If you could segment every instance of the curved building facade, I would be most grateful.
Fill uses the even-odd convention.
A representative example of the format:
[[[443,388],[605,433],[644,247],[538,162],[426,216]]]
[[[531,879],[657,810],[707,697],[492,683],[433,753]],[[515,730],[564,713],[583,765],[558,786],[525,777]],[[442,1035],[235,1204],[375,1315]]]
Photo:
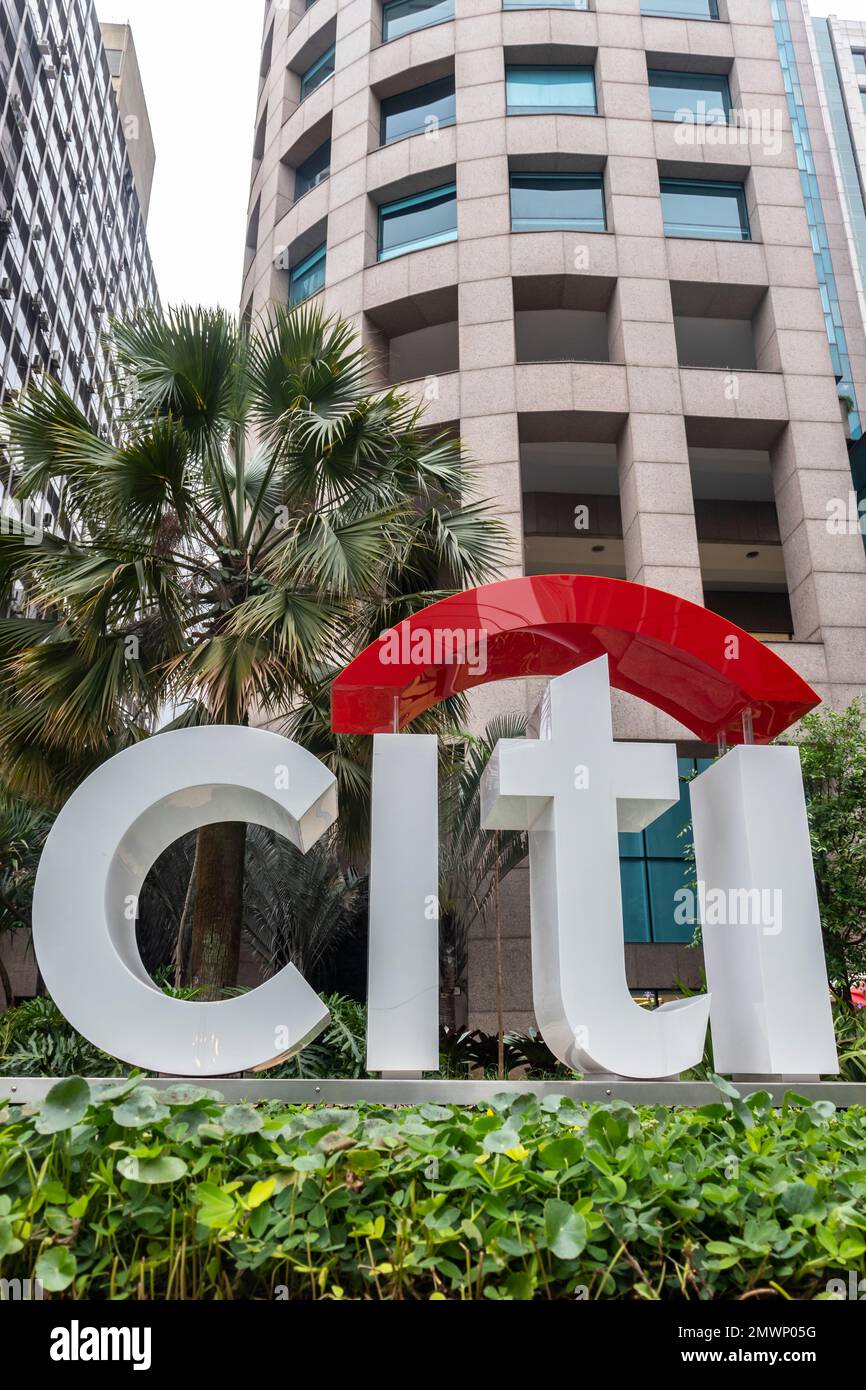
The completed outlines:
[[[651,584],[704,604],[772,643],[836,707],[866,688],[866,559],[848,458],[866,402],[866,344],[858,314],[838,309],[854,282],[839,209],[814,200],[810,160],[823,172],[828,150],[799,144],[793,58],[809,64],[799,1],[743,0],[605,0],[545,5],[522,0],[291,0],[266,5],[242,309],[252,319],[272,301],[295,303],[319,294],[326,309],[352,318],[375,354],[383,383],[401,383],[426,404],[429,423],[458,431],[479,466],[479,492],[493,499],[512,536],[509,573],[586,572]],[[628,936],[631,893],[635,902],[629,970],[635,988],[663,985],[674,964],[645,966],[639,949],[687,941],[653,919],[653,885],[682,850],[644,844],[631,855],[642,867],[623,876]],[[515,894],[506,914],[509,1021],[528,1023],[526,915]],[[685,764],[705,753],[684,729],[624,696],[615,696],[618,737],[679,739]],[[492,980],[482,940],[473,959],[472,1022],[491,1023]],[[478,717],[533,695],[499,687],[478,703]]]

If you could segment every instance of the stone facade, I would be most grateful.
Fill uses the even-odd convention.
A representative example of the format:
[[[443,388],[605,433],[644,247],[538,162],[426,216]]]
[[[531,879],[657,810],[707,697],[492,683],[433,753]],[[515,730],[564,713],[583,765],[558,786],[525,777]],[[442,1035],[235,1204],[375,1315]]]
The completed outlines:
[[[818,114],[817,78],[801,0],[788,0],[788,28],[774,23],[770,0],[720,0],[718,22],[642,14],[640,0],[595,0],[591,8],[504,8],[501,0],[455,0],[454,17],[383,42],[379,0],[267,5],[242,310],[250,319],[288,297],[291,268],[318,246],[327,244],[323,307],[352,319],[392,380],[426,403],[429,422],[457,430],[479,465],[479,492],[494,499],[514,541],[507,575],[564,571],[613,574],[703,602],[769,639],[833,707],[843,707],[866,686],[866,555],[859,531],[827,524],[852,485],[836,361],[831,352],[780,54],[782,38],[791,38],[812,112]],[[608,230],[513,231],[509,177],[526,171],[601,174]],[[660,179],[742,183],[751,236],[738,241],[665,234]],[[378,207],[450,183],[456,184],[457,239],[379,261]],[[598,114],[507,114],[507,65],[585,65],[594,69]],[[840,293],[853,389],[866,406],[866,343],[828,143],[818,117],[815,157]],[[735,115],[723,132],[653,118],[649,71],[726,74]],[[388,97],[453,75],[456,122],[382,145],[379,109]],[[526,885],[514,874],[503,908],[507,1013],[511,1025],[527,1025],[531,1017]],[[677,739],[686,753],[696,751],[689,732],[629,697],[615,693],[615,731],[625,739]],[[691,969],[680,948],[632,945],[628,976],[636,987],[667,984]],[[493,1023],[492,927],[472,945],[470,1021]],[[538,690],[498,686],[477,693],[476,717],[534,703]],[[330,138],[330,175],[295,201],[295,169]],[[334,74],[301,101],[301,75],[334,44]],[[583,534],[569,520],[583,502],[590,518]],[[566,333],[574,351],[548,348]]]
[[[383,383],[396,381],[425,404],[429,424],[459,432],[478,465],[478,495],[493,498],[513,540],[506,575],[551,572],[608,574],[665,589],[712,608],[768,640],[838,709],[866,689],[866,556],[857,524],[845,524],[852,485],[848,445],[866,409],[863,275],[819,38],[803,1],[719,0],[717,20],[642,14],[640,0],[590,0],[586,7],[454,0],[454,15],[384,42],[381,0],[270,0],[266,7],[241,310],[249,320],[289,297],[293,269],[325,245],[324,308],[352,319],[376,358]],[[601,178],[606,229],[514,230],[511,180],[526,174]],[[669,180],[742,186],[750,233],[746,239],[676,234],[666,227],[662,190]],[[380,260],[380,207],[454,184],[456,237]],[[507,69],[524,65],[592,69],[596,112],[508,112]],[[734,113],[722,129],[653,118],[652,72],[725,76]],[[532,1022],[526,872],[509,879],[502,903],[507,1018],[512,1027]],[[382,103],[445,78],[453,81],[456,119],[383,144]],[[626,969],[635,989],[697,982],[698,958],[675,942],[628,943]],[[855,54],[866,47],[864,27],[831,21],[827,28],[862,177],[865,124]],[[620,739],[676,740],[684,756],[703,753],[685,728],[638,701],[614,692],[615,728]],[[469,1017],[474,1026],[494,1026],[493,926],[471,943]],[[474,718],[535,704],[538,682],[478,691]],[[135,56],[124,33],[105,32],[104,43],[121,55],[114,89],[136,104]],[[298,197],[298,172],[328,143],[328,160]],[[143,165],[132,169],[139,203],[146,210],[152,167],[143,148]],[[333,49],[333,74],[315,85],[306,75]],[[25,994],[31,962],[15,959],[15,989]]]

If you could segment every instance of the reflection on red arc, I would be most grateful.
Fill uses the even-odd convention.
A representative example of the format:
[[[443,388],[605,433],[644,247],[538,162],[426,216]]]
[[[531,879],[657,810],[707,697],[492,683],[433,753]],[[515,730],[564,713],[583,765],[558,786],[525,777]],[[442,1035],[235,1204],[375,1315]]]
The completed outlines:
[[[367,647],[336,679],[332,688],[332,727],[335,732],[371,734],[398,730],[451,695],[506,679],[558,676],[607,653],[613,687],[639,697],[678,720],[704,742],[713,742],[723,733],[731,744],[743,741],[742,714],[751,710],[755,742],[770,742],[820,702],[820,697],[787,663],[755,637],[699,605],[657,589],[614,579],[576,575],[550,575],[507,580],[471,589],[423,609]]]

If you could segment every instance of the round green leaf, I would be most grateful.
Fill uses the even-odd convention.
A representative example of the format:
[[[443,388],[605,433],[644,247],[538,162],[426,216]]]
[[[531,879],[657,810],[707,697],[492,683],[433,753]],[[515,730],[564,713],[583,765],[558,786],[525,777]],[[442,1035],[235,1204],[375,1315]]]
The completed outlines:
[[[173,1106],[191,1107],[209,1101],[222,1101],[222,1096],[220,1092],[188,1083],[178,1083],[161,1090],[160,1097],[166,1103]]]
[[[553,1170],[567,1168],[577,1163],[583,1154],[583,1144],[579,1139],[569,1136],[551,1142],[545,1145],[540,1152],[541,1163],[544,1168]]]
[[[130,1180],[147,1184],[157,1184],[174,1182],[185,1176],[189,1167],[183,1159],[166,1155],[151,1159],[138,1158],[133,1155],[126,1155],[117,1165],[122,1176]]]
[[[61,1081],[50,1089],[42,1105],[36,1124],[37,1130],[44,1135],[62,1132],[71,1128],[83,1119],[91,1100],[90,1086],[83,1078],[73,1077]]]
[[[796,1182],[786,1186],[781,1196],[781,1206],[790,1215],[806,1213],[816,1204],[817,1196],[816,1189],[806,1182]]]
[[[554,1254],[563,1259],[576,1259],[585,1248],[587,1237],[586,1223],[583,1216],[578,1214],[569,1204],[558,1199],[548,1199],[544,1206],[544,1231],[546,1244]]]
[[[258,1132],[263,1128],[264,1122],[262,1115],[250,1105],[237,1105],[227,1107],[220,1118],[224,1130],[227,1134],[234,1135]]]
[[[42,1253],[36,1261],[35,1274],[44,1288],[52,1292],[58,1292],[68,1288],[76,1276],[76,1257],[65,1247],[55,1246]]]
[[[167,1107],[161,1105],[154,1091],[148,1088],[140,1088],[125,1098],[112,1112],[115,1123],[125,1128],[146,1128],[166,1118],[170,1113]]]

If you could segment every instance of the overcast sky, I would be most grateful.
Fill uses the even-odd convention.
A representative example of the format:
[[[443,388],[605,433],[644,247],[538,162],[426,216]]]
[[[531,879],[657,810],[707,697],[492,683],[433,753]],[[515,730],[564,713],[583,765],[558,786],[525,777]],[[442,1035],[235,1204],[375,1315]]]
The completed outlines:
[[[184,301],[223,306],[236,314],[239,306],[264,6],[259,0],[95,0],[100,20],[131,23],[153,128],[157,159],[148,233],[163,305]]]
[[[866,22],[866,0],[810,0],[810,9],[813,14],[823,16],[831,16],[860,20]],[[243,0],[238,1],[243,4]]]
[[[184,301],[221,305],[236,313],[239,303],[264,5],[260,0],[96,0],[100,20],[128,21],[133,28],[156,144],[157,162],[149,225],[149,239],[164,305]],[[811,0],[812,13],[866,19],[866,0]]]

